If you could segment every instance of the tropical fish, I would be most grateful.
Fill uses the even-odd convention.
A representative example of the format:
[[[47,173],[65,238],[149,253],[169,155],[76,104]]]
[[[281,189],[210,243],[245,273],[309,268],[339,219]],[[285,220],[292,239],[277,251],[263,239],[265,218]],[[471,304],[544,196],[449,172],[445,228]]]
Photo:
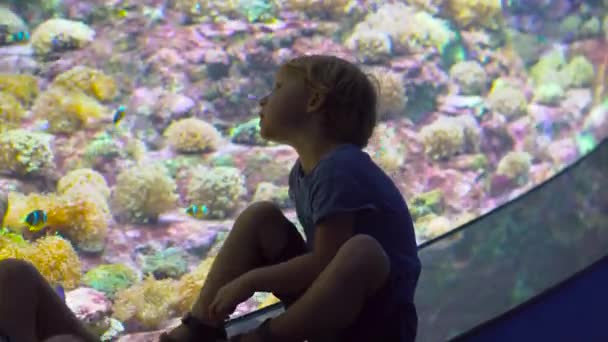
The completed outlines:
[[[193,204],[186,209],[186,214],[187,214],[192,217],[199,218],[199,219],[204,217],[208,215],[209,211],[208,207],[205,205],[195,205]]]
[[[115,112],[113,118],[113,123],[116,125],[118,125],[123,118],[124,118],[126,113],[126,109],[125,106],[122,105],[118,107],[118,108]]]
[[[14,33],[10,32],[9,27],[4,24],[0,24],[0,45],[10,44],[21,43],[29,41],[30,37],[29,32],[25,31],[19,31]]]
[[[30,37],[29,33],[24,31],[20,31],[12,34],[8,36],[8,40],[7,43],[19,43],[29,41]]]
[[[26,215],[24,221],[29,227],[30,231],[34,232],[39,231],[45,227],[47,222],[47,213],[43,210],[35,210]]]

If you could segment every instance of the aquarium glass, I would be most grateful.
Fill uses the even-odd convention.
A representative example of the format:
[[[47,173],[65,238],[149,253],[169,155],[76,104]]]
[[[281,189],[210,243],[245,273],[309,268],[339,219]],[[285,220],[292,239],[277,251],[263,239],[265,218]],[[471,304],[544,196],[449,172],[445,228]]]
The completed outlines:
[[[608,254],[608,195],[606,191],[608,180],[604,172],[608,167],[608,140],[604,140],[599,148],[555,177],[517,199],[422,247],[420,254],[423,267],[416,298],[416,302],[420,315],[419,335],[417,341],[443,341],[469,330],[517,306],[574,275]]]
[[[525,194],[591,152],[608,133],[607,66],[608,3],[604,1],[558,0],[554,1],[446,0],[0,0],[0,259],[14,257],[30,261],[55,288],[64,288],[68,306],[105,340],[158,334],[190,309],[216,255],[239,213],[254,201],[274,201],[296,225],[297,218],[287,190],[287,175],[297,156],[291,147],[266,141],[259,134],[259,100],[271,90],[275,71],[284,61],[306,54],[330,54],[355,62],[377,81],[380,94],[377,128],[366,150],[394,181],[411,207],[418,242],[423,245]],[[424,268],[418,292],[421,338],[435,340],[456,334],[524,300],[595,259],[602,235],[591,228],[603,219],[591,197],[600,187],[591,176],[547,184],[573,194],[567,197],[535,190],[526,201],[503,209],[510,212],[483,219],[438,244],[430,243],[421,253]],[[459,313],[466,290],[479,293],[501,289],[512,294]],[[278,301],[269,294],[258,293],[237,308],[235,317]],[[546,265],[551,255],[566,266],[558,269]],[[588,251],[574,258],[572,248],[576,245]],[[459,277],[478,280],[461,284]],[[496,285],[506,271],[510,278]]]

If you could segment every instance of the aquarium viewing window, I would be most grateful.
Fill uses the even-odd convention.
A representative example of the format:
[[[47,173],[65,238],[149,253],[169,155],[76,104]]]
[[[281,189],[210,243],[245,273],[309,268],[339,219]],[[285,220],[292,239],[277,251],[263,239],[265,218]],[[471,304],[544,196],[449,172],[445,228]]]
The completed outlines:
[[[287,176],[297,157],[293,148],[267,141],[260,136],[258,100],[271,91],[274,73],[287,59],[306,54],[331,54],[354,62],[377,81],[379,96],[377,126],[365,151],[393,180],[408,203],[414,221],[423,269],[416,298],[420,314],[419,341],[436,341],[455,336],[523,302],[599,258],[606,245],[604,197],[596,190],[606,186],[599,170],[606,169],[602,139],[608,136],[607,64],[608,5],[605,1],[337,0],[208,0],[0,0],[0,259],[14,257],[30,261],[54,287],[64,288],[68,306],[104,340],[137,341],[159,335],[190,309],[216,255],[239,213],[250,204],[262,200],[275,202],[296,225],[298,219],[288,194]],[[257,293],[237,308],[235,318],[279,302],[269,294]],[[463,311],[463,300],[473,297],[479,300]]]

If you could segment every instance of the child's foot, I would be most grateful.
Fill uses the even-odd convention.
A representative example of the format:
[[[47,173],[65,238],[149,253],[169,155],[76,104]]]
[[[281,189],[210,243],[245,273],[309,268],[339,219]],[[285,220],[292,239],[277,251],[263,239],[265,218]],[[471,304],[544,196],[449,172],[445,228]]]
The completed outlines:
[[[163,333],[160,337],[160,342],[218,342],[227,340],[226,332],[223,327],[214,327],[201,322],[195,318],[188,314],[182,320],[182,324],[167,333]]]

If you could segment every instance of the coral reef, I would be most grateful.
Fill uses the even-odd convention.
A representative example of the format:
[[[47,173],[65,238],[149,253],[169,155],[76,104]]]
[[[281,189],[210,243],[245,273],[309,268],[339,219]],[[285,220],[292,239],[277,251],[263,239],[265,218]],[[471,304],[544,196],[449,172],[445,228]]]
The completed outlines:
[[[407,150],[403,142],[399,140],[399,136],[395,127],[391,127],[385,123],[379,123],[376,127],[367,147],[366,150],[371,156],[374,161],[386,172],[390,174],[397,171],[404,164],[407,157]]]
[[[14,32],[25,31],[27,30],[27,26],[25,22],[8,7],[3,4],[0,4],[0,22],[5,25],[10,32]]]
[[[29,105],[39,92],[38,80],[33,76],[25,74],[0,74],[0,91],[13,95],[17,99],[25,106]]]
[[[228,217],[239,207],[241,198],[246,194],[245,179],[241,172],[238,168],[221,166],[210,168],[203,166],[193,168],[190,172],[191,177],[188,183],[187,190],[187,200],[189,204],[206,205],[209,209],[209,218],[215,218],[222,219]]]
[[[420,131],[419,136],[424,146],[425,153],[431,158],[436,160],[449,158],[460,153],[469,152],[467,153],[475,152],[479,148],[480,140],[480,130],[474,118],[469,116],[457,117],[449,117],[442,114],[433,122],[423,127]]]
[[[490,109],[503,115],[509,120],[517,118],[527,114],[528,112],[528,100],[526,94],[520,89],[506,81],[497,78],[493,83],[490,91],[486,100],[487,104]]]
[[[15,258],[25,260],[32,263],[45,279],[54,286],[60,285],[69,290],[75,288],[80,284],[81,274],[81,263],[79,257],[73,248],[70,242],[58,236],[47,236],[42,238],[31,244],[24,241],[18,242],[10,238],[5,234],[0,234],[0,260],[11,258]]]
[[[102,102],[114,100],[118,93],[118,88],[114,79],[100,70],[82,65],[79,65],[58,75],[51,84],[50,87],[60,87],[74,91],[83,91],[86,95],[91,96]]]
[[[52,135],[20,129],[13,129],[0,134],[0,169],[19,177],[46,175],[55,169],[54,155],[52,147],[52,143],[54,139]]]
[[[179,249],[173,247],[155,253],[143,256],[142,269],[142,273],[145,275],[152,275],[155,279],[160,280],[168,278],[177,279],[187,272],[188,266],[185,253]]]
[[[102,292],[111,298],[114,296],[117,291],[131,287],[138,279],[138,278],[134,270],[123,264],[101,264],[89,270],[82,278],[82,282],[94,289]]]
[[[126,289],[121,290],[116,293],[113,309],[113,317],[123,322],[137,322],[147,329],[155,329],[170,318],[177,315],[175,308],[182,293],[178,291],[177,283],[174,279],[155,280],[151,275],[142,281]]]
[[[374,67],[366,70],[369,76],[376,85],[378,93],[378,114],[380,118],[386,118],[393,115],[403,114],[407,101],[403,79],[403,75],[392,71],[388,68]]]
[[[48,19],[37,27],[32,34],[31,39],[32,46],[36,53],[40,55],[45,56],[53,52],[57,49],[58,42],[62,45],[72,45],[77,48],[82,48],[94,40],[95,36],[95,31],[84,23],[61,18]]]
[[[459,87],[459,93],[463,95],[480,95],[485,92],[488,80],[487,74],[483,67],[477,61],[463,61],[455,64],[450,68],[449,73],[450,77]]]
[[[298,155],[295,149],[262,139],[257,115],[260,99],[273,88],[273,73],[282,62],[301,54],[331,54],[359,64],[377,85],[379,122],[365,150],[396,184],[408,201],[419,243],[435,238],[500,205],[545,180],[592,149],[607,135],[606,77],[608,45],[601,33],[608,29],[608,1],[407,0],[403,1],[303,0],[109,0],[0,0],[0,31],[0,213],[5,229],[0,230],[0,258],[16,257],[32,261],[52,283],[65,285],[67,303],[76,316],[105,340],[151,340],[191,308],[219,249],[240,209],[252,201],[273,201],[302,232],[295,208],[288,195],[288,173]],[[258,293],[237,308],[234,316],[279,301],[273,295]],[[43,210],[48,216],[47,226],[35,231],[24,224],[24,217],[33,210]],[[206,206],[202,216],[191,217],[181,206]],[[465,267],[470,262],[458,246],[454,266]],[[124,107],[124,119],[114,126],[112,119],[118,108]],[[465,234],[458,233],[443,241],[456,242]]]
[[[260,128],[259,124],[260,120],[259,118],[254,118],[246,122],[238,125],[231,130],[230,135],[231,141],[241,144],[256,146],[266,146],[272,144],[267,140],[263,139],[260,135]]]
[[[514,180],[518,183],[523,183],[527,182],[530,169],[531,165],[532,158],[529,154],[525,152],[512,151],[508,153],[499,161],[496,172],[497,174],[507,176],[510,180]]]
[[[87,187],[79,187],[77,192],[73,190],[63,195],[55,194],[41,194],[33,193],[26,195],[15,192],[8,192],[8,207],[3,221],[4,226],[24,234],[29,234],[28,227],[22,219],[29,213],[35,210],[44,210],[47,214],[47,225],[46,230],[50,232],[57,232],[72,241],[77,248],[87,252],[99,252],[103,250],[110,216],[108,207],[103,197],[97,196],[93,188]]]
[[[347,0],[276,0],[279,6],[295,11],[308,13],[311,14],[322,13],[334,16],[344,15],[349,1]]]
[[[473,26],[481,26],[494,29],[499,28],[502,23],[502,2],[499,0],[446,0],[446,13],[461,27],[466,28],[470,28]]]
[[[395,53],[417,52],[426,47],[431,47],[442,53],[444,47],[456,37],[449,28],[447,22],[423,11],[418,11],[414,8],[401,3],[384,4],[375,12],[368,14],[364,20],[356,25],[351,35],[346,39],[345,43],[348,47],[376,60],[376,55],[385,55]],[[386,33],[392,47],[388,51],[381,34],[371,34],[370,32]],[[403,18],[408,18],[404,23]]]
[[[187,118],[173,121],[167,128],[164,133],[170,146],[176,151],[184,153],[191,153],[210,152],[215,151],[219,143],[221,136],[215,127],[205,121],[195,118]]]
[[[111,192],[104,177],[98,172],[92,169],[85,168],[73,170],[64,175],[58,182],[56,191],[60,194],[66,194],[72,191],[77,191],[84,186],[90,187],[97,193],[103,196],[103,198],[107,200],[110,196]]]
[[[163,165],[155,164],[141,164],[126,169],[119,173],[117,177],[116,183],[112,189],[111,204],[115,218],[121,221],[123,220],[140,223],[151,223],[157,221],[159,215],[164,212],[174,209],[177,203],[176,184],[174,180],[170,177],[167,170]]]
[[[35,117],[42,120],[47,120],[48,124],[48,132],[56,134],[61,133],[72,133],[78,130],[89,127],[98,120],[111,115],[110,111],[97,101],[95,98],[91,97],[80,91],[67,89],[62,87],[55,86],[48,89],[38,96],[32,108],[32,112]]]
[[[19,127],[25,114],[25,110],[19,101],[11,94],[6,92],[0,91],[0,133],[4,132],[8,130],[15,129]]]
[[[290,204],[290,201],[288,193],[288,187],[283,187],[277,186],[272,183],[268,182],[260,182],[257,186],[254,194],[252,200],[253,202],[260,201],[270,201],[274,203],[278,206],[282,208],[288,208]]]

